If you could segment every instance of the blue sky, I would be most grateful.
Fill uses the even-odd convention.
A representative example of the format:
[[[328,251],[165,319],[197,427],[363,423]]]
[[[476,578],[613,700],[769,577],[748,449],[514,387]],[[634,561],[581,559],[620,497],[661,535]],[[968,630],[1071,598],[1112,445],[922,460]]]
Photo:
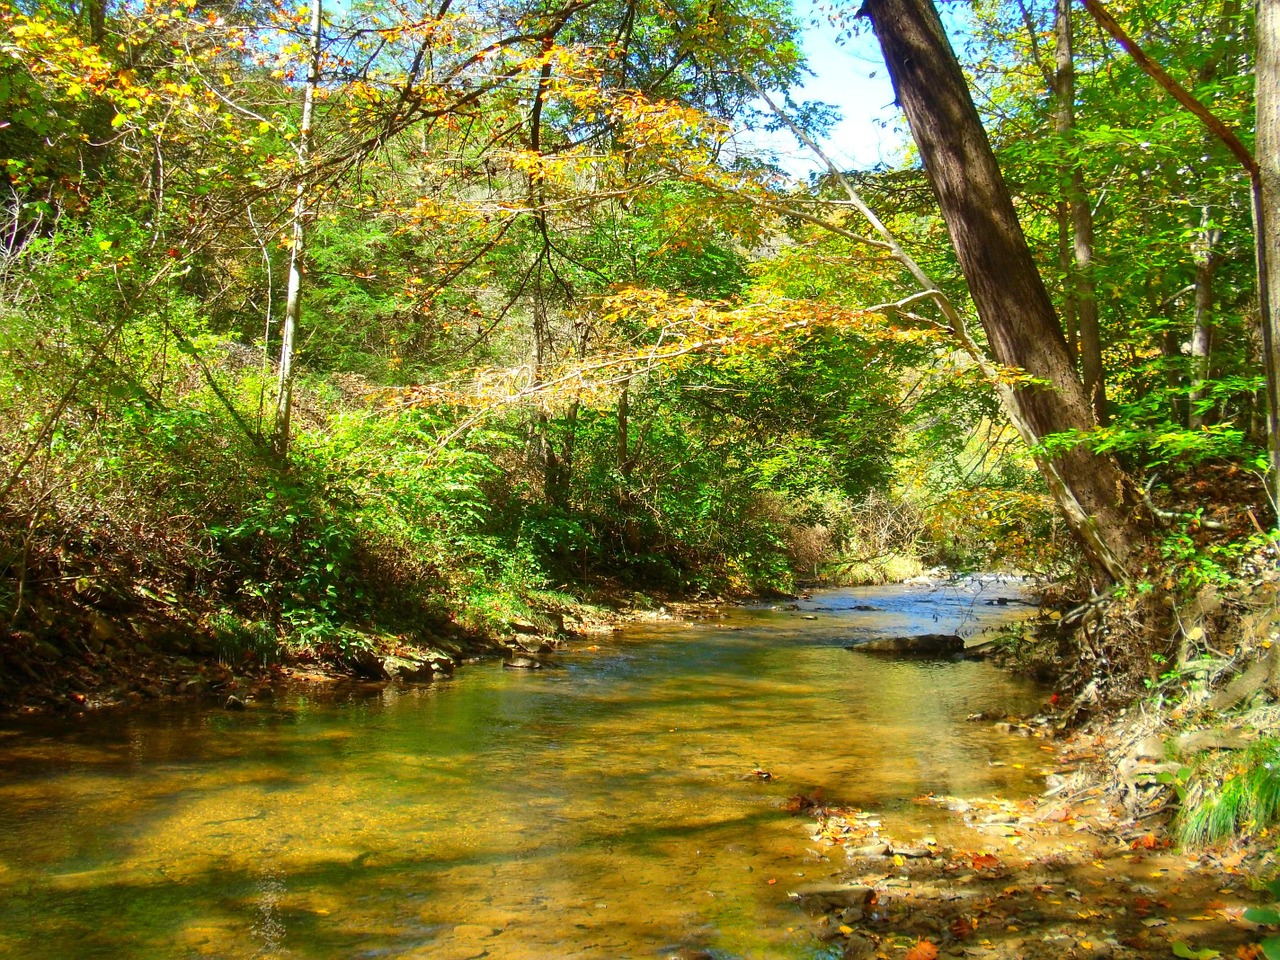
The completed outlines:
[[[824,14],[817,11],[812,0],[796,0],[796,11],[806,28],[801,42],[813,75],[793,96],[797,100],[818,100],[836,107],[843,118],[821,145],[841,168],[867,168],[894,161],[910,138],[894,102],[894,94],[874,36],[865,27],[855,36],[837,44],[838,27],[832,26]],[[786,169],[798,176],[821,167],[821,163],[787,133],[768,140]]]

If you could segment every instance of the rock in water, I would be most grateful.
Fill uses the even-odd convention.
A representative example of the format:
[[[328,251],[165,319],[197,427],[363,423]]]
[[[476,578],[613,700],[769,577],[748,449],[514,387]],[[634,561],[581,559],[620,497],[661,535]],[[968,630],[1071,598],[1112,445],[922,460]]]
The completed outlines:
[[[849,646],[845,649],[858,652],[934,657],[949,657],[965,653],[965,641],[958,635],[926,634],[912,637],[898,637],[877,639]]]
[[[434,671],[431,663],[426,660],[393,656],[387,656],[382,661],[381,667],[384,674],[391,679],[407,683],[423,683],[432,680]]]
[[[238,712],[247,710],[245,702],[235,695],[229,695],[224,705],[226,710]]]
[[[342,658],[342,663],[358,677],[362,679],[375,680],[384,680],[389,678],[383,668],[382,661],[370,648],[363,646],[357,646],[346,653]]]
[[[543,665],[540,661],[530,657],[518,656],[514,656],[503,663],[504,668],[510,669],[533,670],[542,669]]]

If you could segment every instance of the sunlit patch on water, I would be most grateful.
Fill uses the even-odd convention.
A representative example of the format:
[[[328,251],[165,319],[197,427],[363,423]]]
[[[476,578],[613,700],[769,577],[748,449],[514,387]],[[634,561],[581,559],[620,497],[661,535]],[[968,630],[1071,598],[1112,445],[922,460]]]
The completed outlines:
[[[0,957],[407,957],[612,960],[664,956],[682,946],[709,950],[718,958],[817,958],[829,955],[786,895],[787,888],[837,873],[839,852],[812,843],[810,821],[784,812],[788,797],[819,792],[833,802],[878,811],[896,834],[947,839],[948,815],[910,801],[921,794],[1026,796],[1041,786],[1039,745],[963,719],[979,710],[1031,711],[1040,691],[985,664],[886,660],[848,653],[842,644],[873,634],[972,631],[1026,611],[972,596],[891,587],[821,593],[794,610],[740,610],[715,623],[648,625],[560,655],[562,669],[526,674],[478,664],[436,688],[305,691],[236,714],[188,707],[42,723],[0,733]]]

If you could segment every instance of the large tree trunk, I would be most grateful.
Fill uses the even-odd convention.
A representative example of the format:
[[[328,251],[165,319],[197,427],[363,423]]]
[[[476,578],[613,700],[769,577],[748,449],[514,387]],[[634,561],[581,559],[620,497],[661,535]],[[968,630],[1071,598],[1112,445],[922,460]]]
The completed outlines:
[[[991,349],[1000,363],[1023,370],[1044,384],[1005,391],[1009,409],[1024,436],[1033,443],[1053,434],[1083,433],[1095,426],[1091,405],[1076,372],[1048,292],[1037,269],[978,114],[939,17],[929,0],[867,0],[864,9],[874,25],[889,72],[947,225]],[[1078,444],[1071,449],[1037,459],[1050,488],[1099,576],[1113,580],[1126,580],[1147,531],[1146,520],[1133,509],[1127,479],[1114,461]]]
[[[1256,69],[1256,129],[1255,152],[1258,168],[1253,177],[1254,207],[1265,372],[1267,376],[1268,412],[1268,438],[1271,472],[1268,489],[1280,520],[1280,356],[1280,295],[1274,289],[1275,279],[1280,270],[1280,0],[1258,0],[1256,26],[1257,46]]]

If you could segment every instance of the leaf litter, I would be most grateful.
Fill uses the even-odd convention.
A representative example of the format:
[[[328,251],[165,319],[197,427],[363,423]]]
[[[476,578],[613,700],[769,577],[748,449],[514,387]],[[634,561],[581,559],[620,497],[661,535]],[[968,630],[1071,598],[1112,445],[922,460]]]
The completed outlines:
[[[1020,800],[929,795],[915,800],[945,813],[949,846],[931,836],[906,840],[892,834],[892,816],[826,802],[820,794],[791,797],[783,807],[794,814],[814,817],[809,838],[832,861],[839,850],[846,862],[831,884],[791,893],[814,918],[816,937],[838,947],[849,960],[931,960],[962,956],[996,960],[1057,960],[1061,958],[1188,958],[1257,960],[1265,956],[1257,944],[1267,931],[1244,918],[1245,910],[1262,902],[1247,856],[1239,850],[1181,851],[1173,849],[1160,824],[1130,819],[1099,789]]]

